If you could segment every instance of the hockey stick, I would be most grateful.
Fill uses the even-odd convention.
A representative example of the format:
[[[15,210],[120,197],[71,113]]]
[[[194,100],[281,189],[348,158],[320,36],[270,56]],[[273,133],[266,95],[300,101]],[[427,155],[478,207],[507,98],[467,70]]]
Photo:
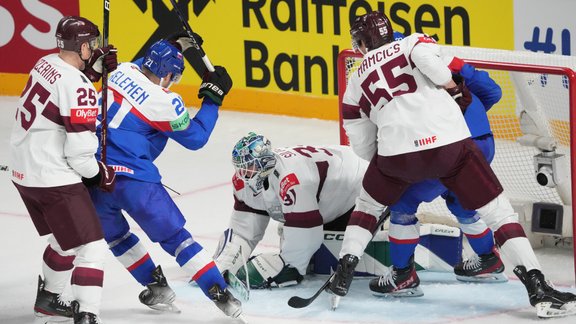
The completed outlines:
[[[108,72],[106,67],[103,63],[102,72],[102,99],[101,112],[102,116],[101,125],[101,161],[106,165],[107,149],[106,145],[107,141],[108,126],[107,119],[107,107],[108,109],[107,100],[108,78]],[[108,46],[109,28],[110,0],[103,0],[103,42],[102,46],[104,47]]]
[[[192,47],[198,52],[202,59],[208,71],[213,72],[215,71],[214,67],[208,58],[206,54],[200,45],[195,38],[191,27],[187,21],[178,7],[176,0],[170,0],[176,13],[178,17],[182,23],[192,41]]]
[[[303,308],[309,305],[328,287],[335,276],[336,272],[333,272],[330,276],[325,282],[317,291],[314,295],[308,298],[304,298],[297,296],[291,297],[288,301],[288,305],[294,308]],[[389,207],[386,207],[381,217],[380,217],[372,234],[372,240],[384,222],[388,219],[390,215],[390,211]]]

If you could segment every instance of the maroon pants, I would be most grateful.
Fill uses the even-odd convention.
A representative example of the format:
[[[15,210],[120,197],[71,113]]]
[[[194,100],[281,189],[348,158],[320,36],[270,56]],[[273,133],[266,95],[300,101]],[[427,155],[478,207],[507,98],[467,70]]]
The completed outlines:
[[[52,233],[63,250],[74,248],[103,238],[103,234],[100,222],[89,194],[85,186],[81,183],[56,187],[48,187],[44,188],[36,187],[26,187],[14,183],[27,209],[38,232],[42,236]]]
[[[471,210],[475,210],[485,205],[502,193],[503,189],[495,174],[480,151],[471,139],[466,139],[461,141],[437,148],[392,156],[381,156],[375,155],[370,164],[363,179],[363,187],[371,196],[383,205],[390,206],[397,202],[405,191],[411,184],[427,179],[438,179],[451,191],[456,195],[464,208]]]

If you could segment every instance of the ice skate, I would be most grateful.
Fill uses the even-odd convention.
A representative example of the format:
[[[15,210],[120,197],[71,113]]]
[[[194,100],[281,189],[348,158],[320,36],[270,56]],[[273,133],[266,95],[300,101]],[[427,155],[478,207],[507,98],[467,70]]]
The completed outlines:
[[[540,270],[534,269],[529,271],[528,272],[524,266],[517,266],[513,271],[526,287],[529,296],[530,304],[536,308],[538,317],[542,318],[557,317],[561,317],[576,314],[576,295],[566,292],[561,292],[554,289],[545,279]]]
[[[218,284],[214,284],[209,290],[209,294],[212,300],[221,311],[226,315],[233,318],[239,318],[242,322],[247,323],[247,322],[242,315],[242,311],[241,302],[232,295],[228,289],[222,289]]]
[[[55,323],[65,321],[72,317],[72,310],[69,302],[62,301],[59,294],[52,293],[44,289],[45,285],[41,276],[38,276],[38,284],[37,295],[34,307],[35,315],[39,317],[46,317],[51,316],[50,321]]]
[[[72,310],[73,312],[74,324],[102,324],[102,323],[98,316],[92,313],[86,312],[80,312],[79,310],[80,304],[76,301],[72,301],[71,304]]]
[[[499,283],[507,282],[508,280],[507,276],[503,273],[505,268],[496,249],[494,248],[491,253],[480,255],[474,255],[473,257],[458,264],[454,268],[454,272],[458,280],[468,282]]]
[[[423,292],[419,286],[420,282],[415,269],[415,264],[412,256],[409,267],[399,269],[392,266],[389,272],[378,278],[372,279],[369,284],[369,288],[378,296],[391,297],[418,297],[423,296]]]
[[[147,285],[145,290],[140,293],[139,298],[140,302],[154,310],[177,313],[181,312],[179,308],[173,304],[176,296],[174,291],[169,286],[160,266],[156,266],[158,267],[152,272],[152,276],[155,281]]]
[[[338,296],[345,296],[348,292],[350,286],[354,276],[354,271],[359,261],[359,258],[351,254],[347,254],[339,260],[335,275],[328,287],[329,291]]]

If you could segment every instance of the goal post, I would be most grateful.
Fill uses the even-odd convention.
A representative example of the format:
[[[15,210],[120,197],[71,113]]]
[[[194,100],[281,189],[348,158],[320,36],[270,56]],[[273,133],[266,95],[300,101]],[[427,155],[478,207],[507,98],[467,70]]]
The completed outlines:
[[[576,232],[576,213],[573,203],[576,199],[576,195],[572,190],[576,184],[576,147],[574,118],[576,118],[576,63],[576,57],[527,52],[452,46],[441,46],[444,55],[456,56],[479,69],[485,70],[502,87],[503,97],[488,113],[496,145],[496,155],[491,165],[503,186],[506,194],[519,216],[520,223],[524,226],[528,237],[535,248],[543,246],[546,238],[571,240],[574,251],[574,267],[576,275],[576,242],[573,237]],[[337,63],[339,104],[340,144],[349,144],[343,125],[342,112],[342,100],[348,79],[362,61],[362,55],[351,50],[344,50],[339,54]],[[418,211],[418,217],[432,215],[432,219],[445,218],[448,223],[455,223],[453,218],[441,198],[429,203],[422,204]]]

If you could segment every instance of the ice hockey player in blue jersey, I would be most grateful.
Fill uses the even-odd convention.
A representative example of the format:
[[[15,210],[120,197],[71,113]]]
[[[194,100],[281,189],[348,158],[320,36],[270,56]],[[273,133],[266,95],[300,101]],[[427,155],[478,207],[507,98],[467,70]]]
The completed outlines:
[[[116,170],[117,187],[114,193],[108,195],[93,189],[91,195],[101,220],[107,242],[112,252],[137,281],[147,288],[139,295],[140,301],[151,308],[159,310],[179,311],[173,304],[175,293],[168,285],[160,267],[156,265],[139,239],[130,229],[122,211],[131,216],[153,242],[159,243],[193,279],[207,296],[228,316],[235,318],[241,315],[241,304],[229,291],[226,283],[212,258],[184,227],[186,219],[161,183],[161,176],[154,162],[164,149],[169,138],[190,150],[198,150],[206,144],[217,121],[219,107],[232,86],[232,80],[224,67],[216,66],[214,71],[204,75],[198,96],[203,99],[200,109],[192,119],[180,95],[169,90],[170,86],[179,81],[184,70],[184,63],[181,49],[185,36],[171,41],[161,40],[153,44],[147,51],[144,58],[131,63],[123,63],[108,77],[108,112],[107,163]]]
[[[447,207],[457,219],[463,232],[476,255],[468,260],[456,265],[454,271],[458,279],[465,281],[478,281],[505,282],[504,266],[494,245],[493,233],[480,218],[475,211],[467,210],[462,207],[454,194],[450,192],[437,180],[427,180],[412,185],[405,192],[399,202],[391,206],[391,215],[389,233],[392,268],[388,274],[370,282],[370,289],[381,294],[399,297],[415,297],[423,295],[416,272],[413,256],[420,236],[416,213],[419,206],[422,202],[430,202],[441,195],[445,199]],[[502,92],[500,86],[492,79],[486,71],[476,70],[472,65],[466,64],[458,57],[448,58],[448,65],[453,73],[453,78],[456,83],[464,82],[471,93],[472,100],[464,112],[464,116],[472,137],[486,159],[489,163],[493,160],[495,152],[495,145],[488,118],[487,111],[502,98]]]

